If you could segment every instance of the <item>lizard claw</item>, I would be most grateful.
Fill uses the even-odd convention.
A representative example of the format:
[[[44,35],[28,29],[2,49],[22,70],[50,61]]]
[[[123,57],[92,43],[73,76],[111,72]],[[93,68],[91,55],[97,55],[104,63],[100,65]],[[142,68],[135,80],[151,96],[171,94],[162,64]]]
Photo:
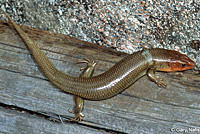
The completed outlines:
[[[81,113],[77,113],[75,118],[71,119],[70,119],[67,121],[74,122],[82,121],[82,117],[86,116]],[[68,111],[71,113],[75,113],[73,111],[69,109]]]
[[[73,114],[75,113],[70,109],[68,109],[69,114],[70,113],[74,113]]]
[[[84,58],[84,60],[76,62],[79,63],[91,63],[91,60],[90,60],[86,58]]]
[[[87,63],[87,67],[79,69],[82,70],[80,71],[85,70],[90,67],[94,67],[96,64],[96,62],[94,61],[92,61],[86,58],[84,58],[84,60],[76,62],[78,63],[76,64],[83,63]]]
[[[167,84],[164,82],[163,83],[163,79],[159,79],[155,82],[158,86],[163,87],[165,88]]]

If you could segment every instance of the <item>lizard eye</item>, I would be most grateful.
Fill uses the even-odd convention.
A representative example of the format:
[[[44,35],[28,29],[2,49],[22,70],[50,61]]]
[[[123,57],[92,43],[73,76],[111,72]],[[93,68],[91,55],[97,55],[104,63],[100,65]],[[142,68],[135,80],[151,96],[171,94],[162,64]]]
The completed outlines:
[[[186,67],[186,64],[182,64],[182,67]]]

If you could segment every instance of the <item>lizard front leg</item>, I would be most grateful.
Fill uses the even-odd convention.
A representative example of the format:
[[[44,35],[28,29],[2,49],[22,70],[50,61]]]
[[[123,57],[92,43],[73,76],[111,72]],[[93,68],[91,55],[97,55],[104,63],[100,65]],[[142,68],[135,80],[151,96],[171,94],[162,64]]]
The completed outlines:
[[[159,78],[154,74],[155,72],[155,70],[150,68],[147,72],[147,74],[148,78],[154,82],[159,86],[161,86],[165,88],[166,87],[166,83],[164,82],[163,81],[163,80]]]

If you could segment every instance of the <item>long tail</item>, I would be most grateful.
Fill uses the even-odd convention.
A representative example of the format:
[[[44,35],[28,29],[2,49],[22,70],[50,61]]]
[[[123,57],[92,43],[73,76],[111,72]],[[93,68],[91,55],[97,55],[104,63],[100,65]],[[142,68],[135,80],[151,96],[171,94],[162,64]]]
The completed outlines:
[[[25,43],[26,45],[30,50],[31,51],[34,58],[38,64],[41,69],[48,79],[50,79],[50,80],[54,78],[54,73],[58,71],[51,61],[49,60],[48,59],[45,55],[39,48],[31,38],[16,24],[13,20],[5,11],[1,9],[2,11],[8,18],[14,26],[16,30]]]

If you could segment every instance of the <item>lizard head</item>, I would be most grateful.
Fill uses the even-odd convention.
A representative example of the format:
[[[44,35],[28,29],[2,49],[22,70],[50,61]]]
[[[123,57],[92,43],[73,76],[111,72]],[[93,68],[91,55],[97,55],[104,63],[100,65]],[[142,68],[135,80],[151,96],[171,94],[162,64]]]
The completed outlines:
[[[167,54],[168,56],[164,59],[166,59],[165,62],[159,62],[161,63],[157,69],[157,70],[162,71],[169,72],[178,71],[182,71],[194,68],[196,65],[194,61],[190,59],[187,55],[181,54],[181,53],[176,51],[168,50],[168,54]]]

